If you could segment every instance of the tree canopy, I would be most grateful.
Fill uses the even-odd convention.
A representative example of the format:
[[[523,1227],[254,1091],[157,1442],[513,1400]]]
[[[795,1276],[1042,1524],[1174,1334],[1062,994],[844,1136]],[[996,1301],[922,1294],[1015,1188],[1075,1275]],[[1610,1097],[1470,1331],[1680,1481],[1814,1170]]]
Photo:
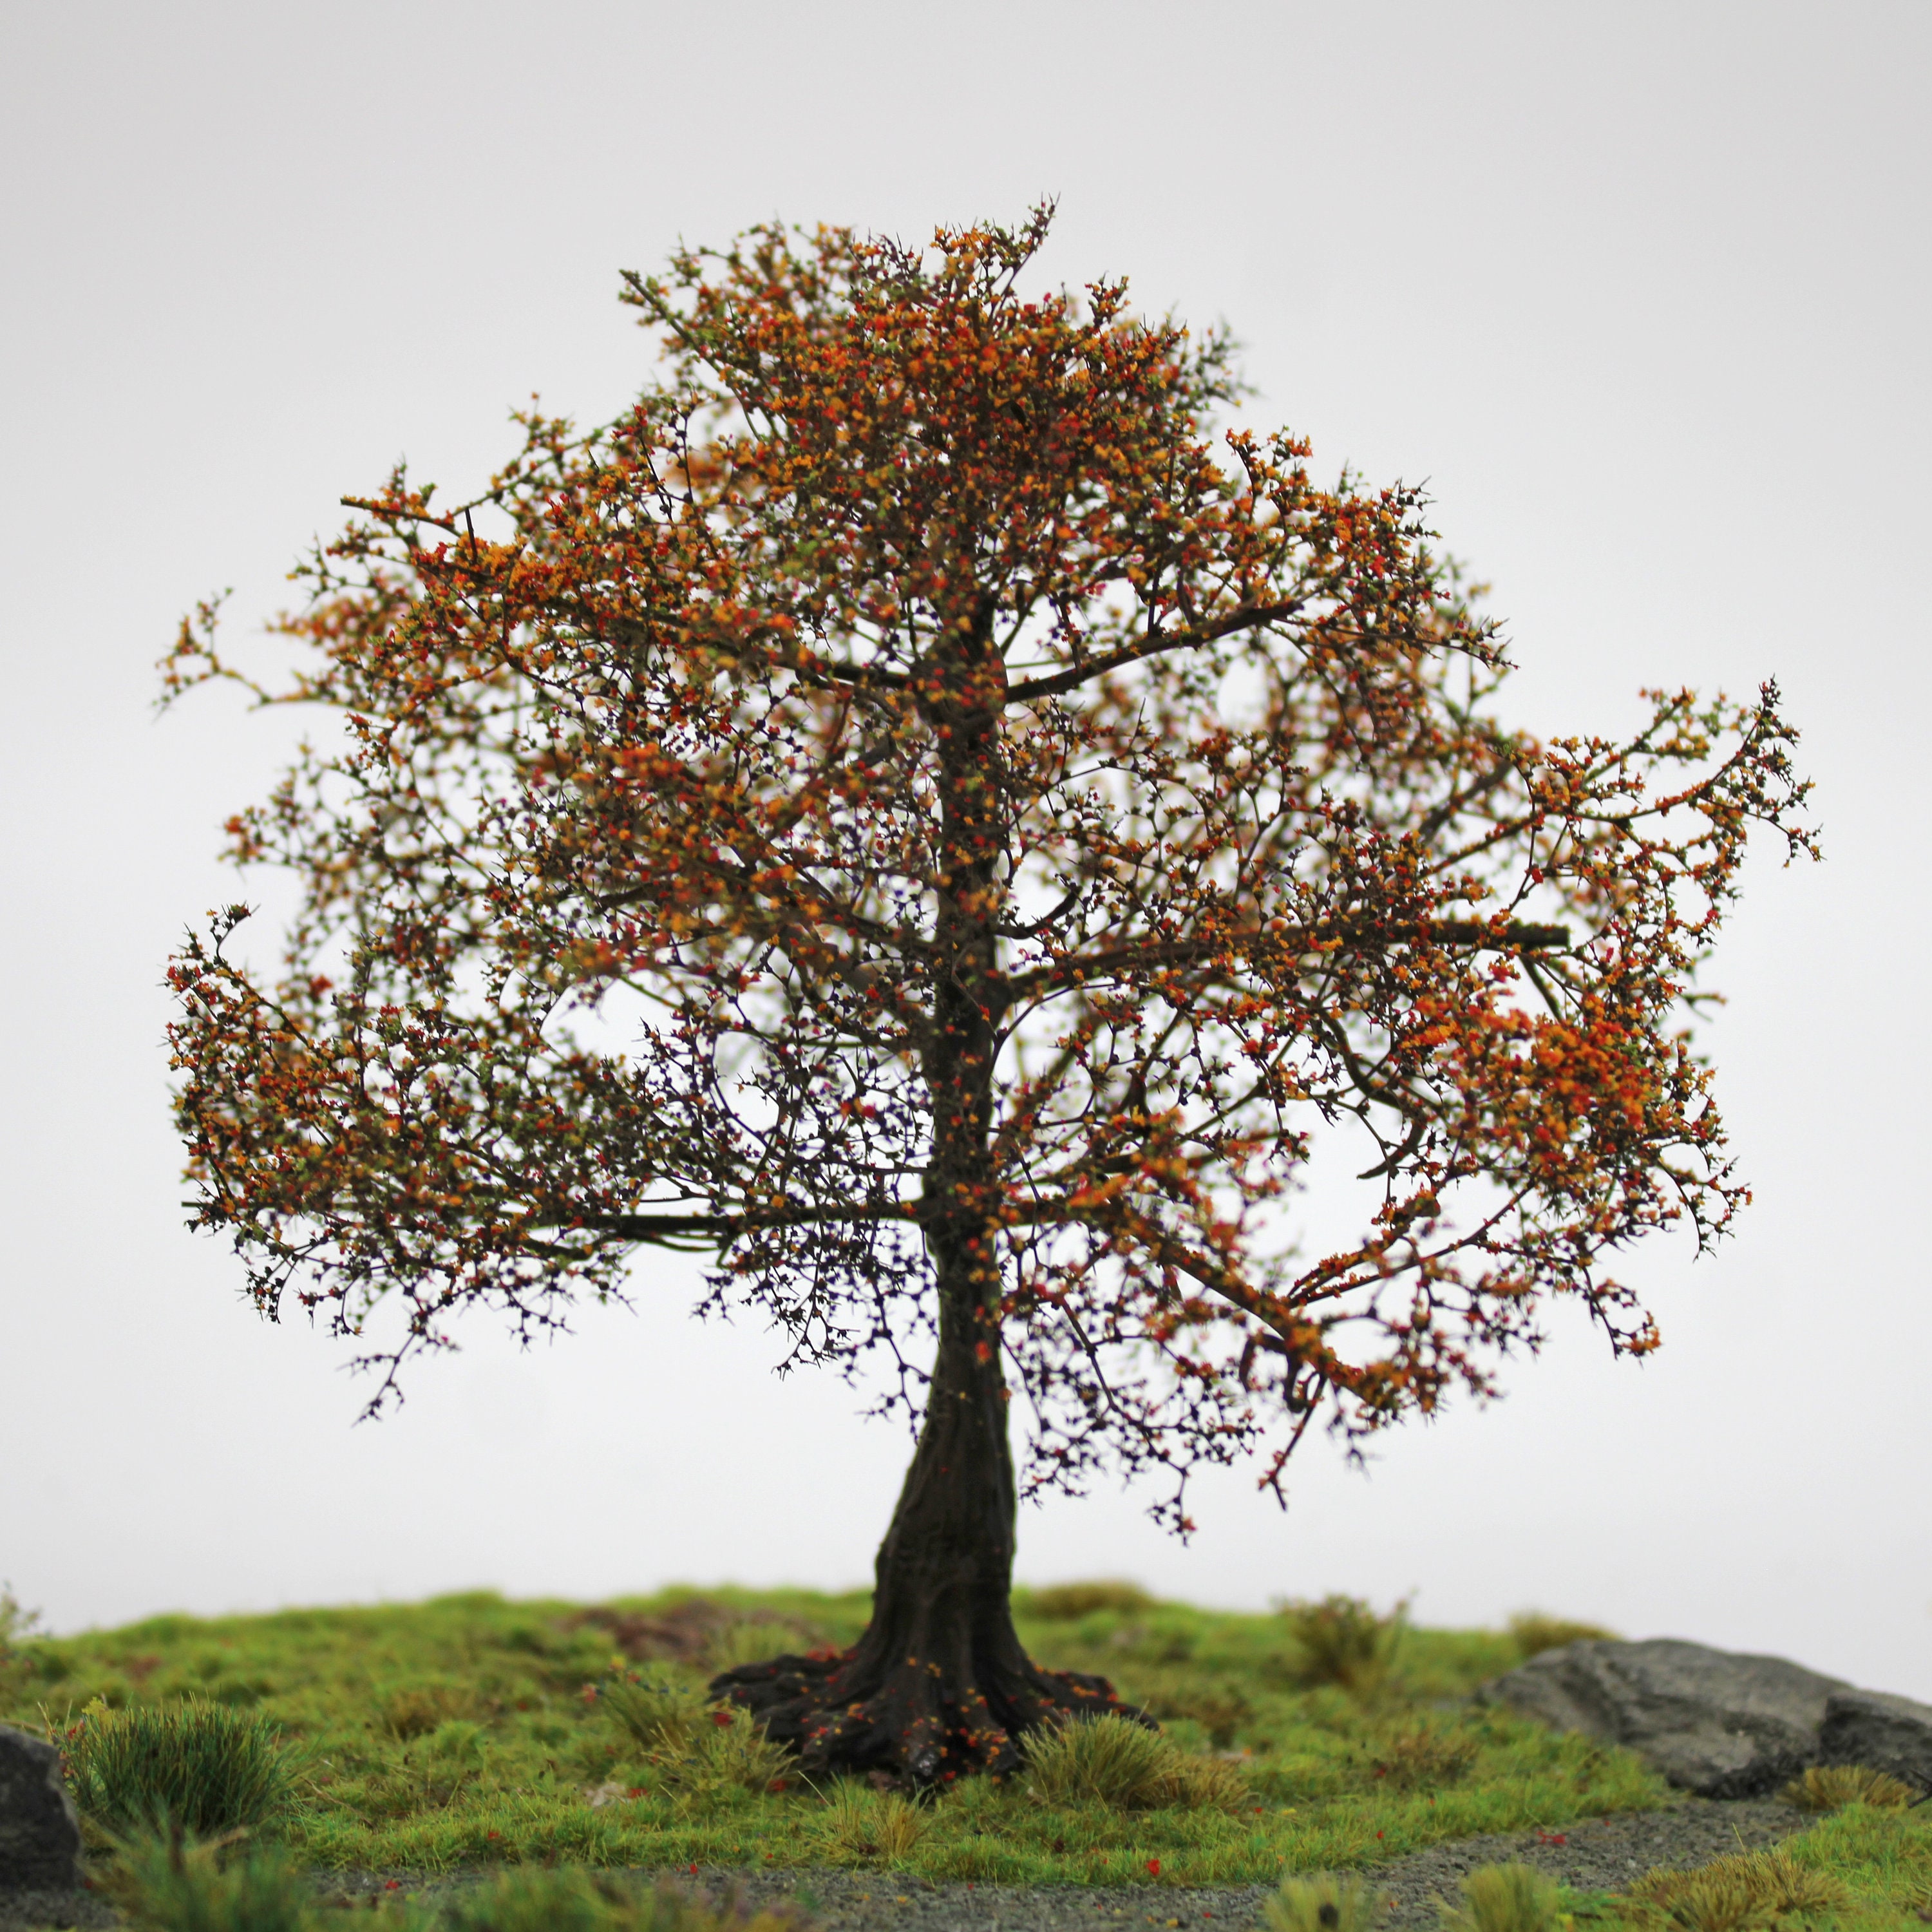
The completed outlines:
[[[1755,825],[1794,853],[1810,847],[1774,686],[1742,704],[1661,691],[1630,737],[1538,740],[1501,721],[1502,642],[1430,535],[1418,491],[1315,481],[1304,442],[1224,428],[1239,390],[1227,342],[1134,314],[1122,283],[1028,292],[1046,213],[1020,228],[942,230],[925,250],[837,230],[763,230],[626,284],[662,356],[633,410],[591,432],[532,412],[509,464],[470,502],[443,508],[400,470],[305,566],[310,601],[279,625],[300,657],[286,684],[250,680],[218,655],[209,612],[184,626],[168,688],[239,676],[261,702],[323,705],[343,721],[228,830],[238,862],[286,868],[301,894],[272,971],[236,956],[233,906],[174,961],[176,1056],[198,1226],[232,1234],[265,1312],[293,1294],[395,1372],[471,1306],[498,1309],[524,1334],[561,1322],[574,1296],[626,1294],[640,1250],[706,1254],[709,1304],[769,1316],[798,1363],[884,1364],[884,1399],[926,1419],[881,1570],[876,1627],[898,1592],[919,1614],[814,1678],[792,1658],[728,1686],[807,1754],[926,1777],[1002,1761],[1051,1708],[1108,1694],[1000,1662],[1016,1475],[1005,1448],[1010,1390],[1025,1424],[1022,1488],[1078,1488],[1103,1468],[1162,1476],[1156,1507],[1182,1528],[1187,1472],[1252,1456],[1268,1484],[1318,1418],[1353,1437],[1491,1381],[1552,1293],[1576,1297],[1622,1352],[1649,1350],[1655,1328],[1607,1264],[1636,1236],[1680,1222],[1708,1245],[1745,1198],[1684,1021]],[[1368,1199],[1354,1238],[1312,1256],[1295,1246],[1293,1193],[1333,1144]],[[932,1620],[942,1571],[998,1609],[950,1637]],[[942,1688],[880,1688],[909,1644]],[[393,1334],[364,1330],[384,1297],[403,1304]]]

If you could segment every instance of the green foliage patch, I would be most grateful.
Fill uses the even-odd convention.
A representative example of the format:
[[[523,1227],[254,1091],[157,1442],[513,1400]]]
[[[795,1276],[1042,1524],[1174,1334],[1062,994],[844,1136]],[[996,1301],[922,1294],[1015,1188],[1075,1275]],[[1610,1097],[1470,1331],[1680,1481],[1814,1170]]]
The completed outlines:
[[[814,1788],[744,1721],[707,1705],[704,1686],[718,1654],[742,1653],[759,1630],[772,1652],[852,1643],[867,1618],[866,1596],[679,1591],[595,1607],[465,1594],[416,1606],[296,1611],[246,1618],[163,1618],[79,1636],[20,1641],[8,1715],[61,1732],[122,1720],[194,1709],[273,1729],[288,1748],[288,1791],[253,1837],[308,1868],[441,1873],[561,1864],[607,1869],[878,1865],[940,1880],[1202,1885],[1275,1882],[1288,1874],[1354,1871],[1439,1841],[1657,1804],[1666,1793],[1634,1757],[1458,1701],[1522,1656],[1508,1634],[1432,1632],[1359,1610],[1376,1666],[1314,1682],[1305,1636],[1288,1617],[1206,1612],[1114,1585],[1016,1600],[1022,1638],[1043,1664],[1108,1675],[1126,1699],[1161,1718],[1157,1786],[1132,1803],[1108,1802],[1033,1771],[1000,1782],[972,1779],[916,1805],[850,1785]]]
[[[783,1924],[625,1883],[617,1868],[846,1867],[952,1880],[1192,1886],[1286,1882],[1268,1911],[1276,1932],[1367,1932],[1378,1914],[1372,1868],[1430,1844],[1658,1804],[1670,1795],[1633,1757],[1460,1701],[1525,1654],[1522,1634],[1433,1632],[1356,1606],[1330,1624],[1372,1633],[1367,1672],[1316,1670],[1294,1616],[1222,1616],[1105,1586],[1016,1606],[1031,1652],[1052,1667],[1100,1671],[1164,1724],[1159,1736],[1117,1720],[1041,1740],[1024,1775],[970,1781],[924,1802],[848,1782],[814,1790],[743,1720],[707,1703],[706,1672],[762,1630],[773,1650],[852,1642],[867,1616],[866,1597],[681,1592],[595,1609],[469,1594],[423,1604],[205,1620],[175,1616],[68,1639],[40,1637],[16,1614],[0,1714],[58,1736],[91,1828],[122,1839],[113,1880],[140,1924],[176,1932],[310,1932],[316,1868],[482,1875],[436,1904],[391,1904],[376,1916],[397,1932],[514,1932],[538,1925],[600,1932],[780,1932]],[[1874,1774],[1838,1771],[1791,1796],[1829,1814],[1774,1853],[1742,1854],[1693,1874],[1653,1873],[1624,1896],[1563,1896],[1559,1932],[1919,1932],[1932,1916],[1932,1807],[1910,1808]],[[1448,1901],[1478,1930],[1544,1912],[1549,1898],[1502,1896]],[[1091,1754],[1124,1732],[1146,1760],[1142,1785],[1107,1789]],[[159,1839],[131,1830],[145,1805],[186,1828]],[[1075,1754],[1074,1774],[1047,1770],[1056,1746]],[[195,1840],[253,1826],[224,1846]]]

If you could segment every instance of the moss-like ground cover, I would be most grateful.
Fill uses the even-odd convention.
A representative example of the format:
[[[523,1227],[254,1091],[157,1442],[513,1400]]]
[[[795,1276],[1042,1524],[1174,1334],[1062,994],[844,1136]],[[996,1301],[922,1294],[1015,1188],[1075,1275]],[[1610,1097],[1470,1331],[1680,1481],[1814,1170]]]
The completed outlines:
[[[67,1639],[0,1639],[0,1712],[64,1741],[85,1800],[115,1768],[98,1744],[143,1709],[178,1714],[212,1704],[280,1734],[292,1795],[250,1843],[308,1868],[422,1873],[548,1865],[661,1868],[881,1867],[939,1881],[1213,1886],[1370,1867],[1436,1843],[1655,1806],[1669,1794],[1634,1758],[1467,1704],[1469,1690],[1567,1630],[1525,1623],[1510,1634],[1404,1629],[1334,1603],[1286,1617],[1210,1613],[1100,1585],[1020,1595],[1016,1609],[1029,1648],[1052,1666],[1102,1671],[1162,1720],[1174,1752],[1149,1789],[1192,1797],[1142,1804],[1046,1800],[1047,1775],[969,1782],[921,1804],[855,1784],[820,1791],[786,1774],[742,1722],[720,1724],[701,1697],[708,1672],[747,1654],[856,1637],[868,1611],[864,1595],[676,1592],[594,1608],[471,1594],[416,1605],[217,1619],[166,1617]],[[1721,1861],[1691,1880],[1655,1875],[1624,1895],[1563,1894],[1554,1922],[1495,1932],[1759,1932],[1802,1922],[1831,1932],[1914,1932],[1932,1919],[1932,1813],[1882,1780],[1776,1851]],[[608,1916],[612,1926],[685,1922],[668,1893]],[[213,1865],[186,1886],[217,1885]]]
[[[1016,1611],[1032,1652],[1052,1666],[1101,1671],[1160,1718],[1178,1757],[1150,1788],[1192,1792],[1190,1802],[1047,1802],[1045,1777],[969,1781],[922,1804],[857,1784],[818,1790],[784,1773],[742,1722],[720,1724],[701,1697],[709,1671],[752,1653],[853,1640],[868,1613],[864,1595],[674,1592],[595,1608],[472,1594],[412,1605],[214,1619],[166,1617],[70,1638],[16,1640],[0,1664],[0,1712],[64,1739],[79,1773],[121,1712],[219,1706],[280,1731],[293,1796],[255,1839],[310,1868],[423,1873],[551,1864],[662,1868],[881,1867],[939,1881],[1216,1886],[1371,1866],[1436,1843],[1658,1805],[1669,1793],[1634,1758],[1467,1704],[1468,1692],[1564,1631],[1526,1625],[1515,1634],[1403,1629],[1332,1604],[1288,1617],[1210,1613],[1102,1585],[1019,1595]],[[1695,1882],[1656,1878],[1624,1896],[1564,1894],[1557,1932],[1744,1932],[1799,1922],[1842,1932],[1912,1932],[1932,1919],[1932,1807],[1907,1808],[1894,1791],[1887,1803],[1850,1802],[1773,1854],[1721,1862]]]
[[[1318,1619],[1213,1613],[1103,1588],[1020,1594],[1016,1611],[1033,1654],[1053,1667],[1102,1671],[1156,1715],[1180,1749],[1240,1774],[1205,1780],[1208,1801],[1138,1808],[1043,1802],[1024,1779],[968,1781],[907,1817],[881,1794],[771,1780],[729,1730],[651,1749],[616,1718],[634,1682],[699,1690],[710,1668],[748,1653],[853,1641],[868,1612],[864,1594],[673,1592],[598,1608],[469,1594],[415,1605],[208,1619],[176,1616],[18,1646],[3,1689],[14,1718],[68,1731],[88,1712],[198,1699],[247,1709],[276,1724],[296,1754],[296,1800],[278,1829],[289,1851],[310,1866],[428,1872],[556,1859],[609,1867],[807,1866],[882,1863],[935,1880],[1202,1885],[1266,1882],[1289,1872],[1365,1866],[1438,1841],[1656,1804],[1666,1794],[1633,1757],[1457,1702],[1523,1654],[1508,1635],[1413,1630],[1334,1634]]]

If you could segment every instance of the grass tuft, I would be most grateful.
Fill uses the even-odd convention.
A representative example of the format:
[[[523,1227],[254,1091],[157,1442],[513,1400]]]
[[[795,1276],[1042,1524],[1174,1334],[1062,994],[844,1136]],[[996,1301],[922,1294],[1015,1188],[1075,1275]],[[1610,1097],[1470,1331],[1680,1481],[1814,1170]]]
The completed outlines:
[[[608,1932],[630,1902],[608,1881],[578,1870],[532,1868],[505,1872],[449,1901],[435,1917],[438,1932]]]
[[[1383,1904],[1367,1881],[1358,1874],[1340,1876],[1324,1874],[1310,1877],[1290,1877],[1264,1904],[1264,1916],[1270,1932],[1369,1932],[1382,1912]]]
[[[0,1709],[11,1703],[18,1691],[34,1674],[33,1660],[22,1649],[22,1642],[36,1634],[39,1614],[22,1606],[9,1586],[0,1585]]]
[[[1359,1698],[1371,1696],[1385,1687],[1406,1625],[1406,1603],[1385,1617],[1377,1615],[1365,1601],[1333,1594],[1316,1603],[1290,1602],[1280,1607],[1299,1654],[1297,1673],[1301,1682],[1310,1685],[1336,1684]]]
[[[1172,1747],[1157,1732],[1122,1716],[1111,1714],[1057,1724],[1034,1734],[1027,1742],[1030,1790],[1042,1802],[1063,1807],[1094,1803],[1120,1810],[1150,1808],[1165,1801]]]
[[[671,1678],[652,1678],[626,1672],[598,1685],[596,1696],[597,1706],[643,1751],[651,1756],[681,1756],[687,1751],[706,1719],[706,1700],[696,1688]]]
[[[688,1801],[719,1801],[735,1795],[760,1796],[784,1785],[794,1762],[789,1751],[770,1738],[756,1718],[746,1710],[718,1706],[710,1708],[684,1754],[669,1767],[674,1785]]]
[[[1562,1648],[1579,1641],[1616,1640],[1616,1633],[1596,1624],[1559,1618],[1538,1612],[1524,1612],[1512,1617],[1507,1625],[1508,1633],[1524,1660],[1546,1651]]]
[[[93,1821],[111,1833],[125,1834],[163,1826],[202,1840],[259,1828],[285,1808],[292,1794],[292,1771],[275,1726],[262,1717],[244,1714],[227,1706],[191,1700],[172,1707],[90,1708],[67,1749],[76,1802]]]
[[[1438,1723],[1427,1721],[1394,1732],[1380,1746],[1374,1755],[1375,1774],[1394,1790],[1403,1792],[1445,1787],[1464,1778],[1475,1760],[1480,1748],[1476,1737]]]
[[[1123,1812],[1169,1806],[1191,1810],[1238,1810],[1247,1805],[1251,1793],[1240,1766],[1227,1760],[1184,1753],[1172,1741],[1129,1718],[1112,1714],[1060,1723],[1028,1739],[1029,1792],[1040,1803],[1070,1808],[1090,1803]]]
[[[1237,1733],[1251,1722],[1256,1713],[1252,1700],[1239,1685],[1217,1684],[1211,1682],[1162,1688],[1146,1700],[1143,1706],[1150,1715],[1166,1723],[1178,1720],[1197,1724],[1209,1742],[1218,1748],[1231,1745]]]
[[[1253,1795],[1241,1764],[1231,1760],[1186,1753],[1171,1747],[1167,1769],[1166,1803],[1189,1810],[1238,1812],[1248,1810]]]
[[[25,1608],[15,1596],[10,1585],[0,1584],[0,1656],[9,1653],[19,1642],[36,1634],[40,1623],[40,1612]]]
[[[1920,1795],[1911,1786],[1886,1772],[1858,1766],[1813,1766],[1782,1789],[1780,1797],[1801,1809],[1814,1813],[1828,1813],[1859,1802],[1878,1808],[1904,1808]]]
[[[142,1932],[308,1932],[314,1922],[314,1892],[293,1860],[280,1850],[254,1848],[233,1858],[224,1858],[232,1839],[201,1841],[181,1834],[141,1832],[118,1841],[117,1858],[102,1884],[105,1894]]]
[[[1053,1586],[1027,1592],[1022,1600],[1027,1615],[1044,1622],[1075,1622],[1100,1610],[1131,1614],[1154,1608],[1155,1600],[1140,1586],[1124,1580],[1098,1580]]]
[[[1515,1862],[1479,1868],[1462,1881],[1460,1904],[1442,1906],[1443,1932],[1556,1932],[1561,1904],[1560,1890],[1554,1880],[1526,1865]]]
[[[795,1634],[768,1621],[740,1621],[726,1624],[710,1639],[705,1648],[705,1670],[712,1676],[746,1664],[762,1663],[800,1646]]]
[[[1780,1847],[1724,1857],[1691,1871],[1660,1870],[1646,1875],[1630,1891],[1631,1899],[1654,1908],[1682,1932],[1745,1932],[1789,1915],[1810,1916],[1843,1904],[1849,1896],[1844,1885],[1832,1876],[1802,1863],[1787,1850]]]
[[[452,1684],[419,1684],[403,1687],[388,1692],[376,1701],[376,1709],[383,1730],[398,1741],[406,1742],[433,1733],[447,1722],[472,1715],[472,1700],[462,1687]]]
[[[1670,1924],[1687,1932],[1748,1932],[1748,1928],[1768,1926],[1775,1917],[1768,1904],[1743,1876],[1734,1870],[1715,1868],[1684,1876],[1685,1882],[1658,1900]]]
[[[842,1781],[828,1803],[823,1826],[824,1843],[835,1862],[898,1864],[909,1857],[922,1833],[926,1820],[918,1805],[898,1793],[876,1791],[852,1781]]]

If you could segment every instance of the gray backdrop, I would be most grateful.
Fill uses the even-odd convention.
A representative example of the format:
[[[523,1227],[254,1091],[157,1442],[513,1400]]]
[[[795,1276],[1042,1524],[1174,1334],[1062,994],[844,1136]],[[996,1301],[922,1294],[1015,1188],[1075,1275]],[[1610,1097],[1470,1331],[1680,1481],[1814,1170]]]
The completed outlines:
[[[1663,1356],[1621,1367],[1573,1320],[1499,1405],[1392,1437],[1366,1478],[1316,1446],[1284,1518],[1238,1477],[1208,1486],[1184,1550],[1112,1492],[1023,1520],[1025,1577],[1112,1574],[1221,1604],[1343,1588],[1442,1623],[1493,1620],[1526,1605],[1788,1655],[1884,1687],[1932,1695],[1923,1185],[1928,65],[1932,14],[1923,4],[1080,4],[868,5],[22,4],[0,29],[4,452],[4,1246],[0,1246],[0,1574],[62,1629],[175,1606],[206,1610],[494,1587],[585,1596],[686,1580],[862,1581],[905,1448],[836,1382],[775,1382],[769,1336],[691,1325],[683,1264],[640,1264],[638,1314],[596,1313],[568,1342],[521,1358],[485,1331],[419,1373],[400,1418],[362,1429],[339,1345],[252,1316],[230,1256],[184,1233],[164,1092],[163,962],[183,922],[234,892],[212,858],[221,818],[264,788],[292,728],[212,694],[158,724],[150,667],[193,599],[232,584],[234,642],[286,595],[280,573],[396,456],[458,490],[508,450],[506,410],[529,392],[591,417],[618,410],[638,375],[640,339],[613,298],[617,272],[775,213],[902,232],[1062,197],[1048,273],[1128,272],[1144,305],[1229,322],[1249,345],[1256,421],[1311,434],[1320,465],[1431,481],[1444,538],[1492,583],[1521,664],[1516,715],[1549,732],[1624,725],[1642,684],[1784,682],[1819,788],[1828,865],[1755,872],[1717,976],[1733,999],[1708,1035],[1756,1208],[1716,1262],[1664,1243],[1630,1262],[1663,1318]]]

